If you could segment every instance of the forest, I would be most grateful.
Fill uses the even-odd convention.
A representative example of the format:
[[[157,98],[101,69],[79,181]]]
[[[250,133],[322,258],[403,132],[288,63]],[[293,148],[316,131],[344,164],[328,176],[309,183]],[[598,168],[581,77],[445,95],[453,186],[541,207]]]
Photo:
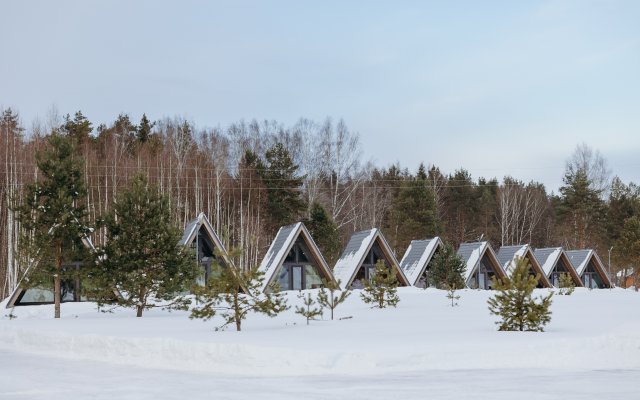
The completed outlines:
[[[634,182],[624,182],[613,173],[599,151],[579,142],[567,159],[562,186],[557,193],[549,193],[541,182],[522,182],[516,177],[473,177],[462,167],[454,171],[444,171],[428,162],[415,166],[392,165],[380,166],[368,161],[363,152],[359,133],[352,131],[344,120],[314,121],[302,118],[291,126],[275,121],[238,121],[224,127],[200,128],[193,122],[181,117],[150,119],[145,115],[133,122],[127,114],[118,115],[111,124],[94,125],[79,111],[61,116],[53,109],[45,122],[36,120],[27,128],[16,110],[4,109],[0,121],[0,274],[0,299],[8,296],[21,279],[27,264],[20,242],[25,233],[16,210],[25,204],[25,187],[40,179],[35,157],[48,146],[47,138],[54,133],[72,137],[82,166],[87,195],[84,199],[90,224],[96,225],[112,208],[118,194],[135,175],[143,174],[162,193],[171,197],[175,226],[182,228],[201,211],[206,213],[227,247],[242,249],[237,261],[239,268],[248,269],[257,266],[279,227],[301,220],[305,222],[331,266],[354,231],[380,227],[397,256],[401,257],[411,240],[439,236],[454,246],[467,241],[488,240],[495,246],[530,243],[534,247],[595,248],[606,263],[609,252],[614,272],[640,266],[640,189]],[[91,235],[95,245],[104,245],[106,228],[98,226]]]

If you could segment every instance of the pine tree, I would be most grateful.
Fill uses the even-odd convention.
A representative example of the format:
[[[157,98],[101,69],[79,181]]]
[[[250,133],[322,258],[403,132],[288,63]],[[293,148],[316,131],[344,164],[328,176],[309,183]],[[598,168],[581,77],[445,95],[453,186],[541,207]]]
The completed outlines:
[[[394,240],[394,248],[399,249],[406,249],[412,239],[419,237],[432,237],[439,233],[439,226],[436,217],[436,205],[434,195],[427,181],[427,175],[424,165],[420,164],[418,171],[415,177],[410,177],[405,180],[399,193],[394,202],[390,217],[392,232],[396,232],[392,236]]]
[[[76,155],[76,146],[73,138],[54,132],[47,138],[48,148],[36,154],[37,166],[42,178],[37,183],[27,186],[25,193],[25,203],[18,208],[19,217],[26,233],[21,241],[23,249],[33,250],[30,258],[37,259],[36,268],[29,273],[29,286],[49,286],[53,279],[54,311],[55,318],[60,318],[60,306],[62,295],[62,283],[64,279],[77,278],[81,271],[71,268],[65,268],[65,264],[88,260],[89,256],[86,246],[83,242],[91,232],[91,228],[86,224],[87,214],[84,200],[86,193],[82,171],[84,161]]]
[[[447,243],[435,254],[430,264],[429,277],[430,282],[436,287],[440,289],[462,289],[465,285],[464,276],[466,265],[464,261],[458,256],[453,247]]]
[[[530,266],[527,259],[519,258],[516,262],[516,267],[513,272],[510,279],[498,279],[496,286],[498,293],[487,301],[491,314],[499,316],[501,320],[496,322],[500,331],[543,331],[545,325],[551,321],[551,313],[549,309],[552,302],[553,293],[535,300],[532,294],[537,285],[540,276],[533,276],[529,274]]]
[[[384,308],[388,306],[395,307],[400,300],[397,294],[398,281],[394,272],[388,268],[383,260],[379,260],[376,264],[372,278],[364,281],[364,288],[361,293],[361,297],[364,302],[368,304],[373,303],[373,307]]]
[[[446,296],[451,302],[451,307],[454,307],[458,305],[457,300],[459,300],[460,296],[455,294],[457,293],[456,292],[457,288],[453,286],[449,286],[447,289],[447,296]]]
[[[335,319],[334,318],[334,310],[348,298],[351,294],[351,292],[345,290],[343,291],[339,291],[340,282],[336,283],[338,284],[329,281],[324,283],[318,294],[318,302],[322,308],[328,308],[330,311],[331,320]],[[340,294],[336,294],[337,291]]]
[[[640,283],[640,216],[634,216],[626,219],[620,235],[615,245],[618,255],[616,258],[625,271],[633,270],[634,282],[634,286],[638,287]]]
[[[77,111],[72,119],[68,113],[66,116],[63,125],[61,126],[61,130],[71,137],[75,139],[76,143],[81,144],[85,143],[90,137],[91,133],[93,130],[91,122],[83,115],[81,111]]]
[[[566,273],[561,273],[559,279],[559,289],[558,294],[561,295],[570,295],[574,292],[575,288],[575,285],[572,278],[570,274]]]
[[[262,178],[267,189],[267,208],[266,213],[270,219],[272,229],[295,222],[307,207],[300,194],[300,188],[302,187],[304,176],[298,176],[297,171],[299,167],[294,163],[289,152],[282,143],[278,143],[266,151],[266,164],[258,166],[258,171]]]
[[[576,171],[571,171],[567,172],[564,178],[564,185],[559,189],[562,196],[557,211],[560,224],[564,226],[567,238],[573,247],[578,248],[587,248],[594,245],[597,240],[603,226],[605,207],[604,203],[601,198],[601,191],[593,188],[586,171],[579,169]]]
[[[316,307],[317,302],[313,299],[310,293],[304,294],[301,291],[298,295],[298,298],[303,300],[303,306],[296,306],[295,313],[299,314],[306,318],[306,324],[309,325],[309,321],[317,317],[322,315],[322,306]]]
[[[150,139],[155,122],[152,123],[147,117],[144,113],[137,128],[136,135],[137,140],[142,143],[146,142]]]
[[[340,233],[338,227],[321,205],[317,203],[313,203],[311,209],[310,218],[304,221],[311,235],[320,248],[328,263],[331,265],[337,261],[341,248]]]
[[[241,331],[242,322],[251,313],[261,313],[273,317],[289,308],[283,294],[276,285],[272,285],[263,293],[261,289],[264,281],[264,274],[256,268],[240,271],[232,267],[224,268],[214,264],[216,278],[208,281],[204,287],[198,287],[194,289],[198,305],[192,309],[190,318],[194,318],[208,320],[219,314],[225,322],[215,329],[222,329],[231,324],[235,324],[237,331]],[[241,254],[239,249],[229,251],[232,256]]]
[[[149,185],[145,176],[140,175],[133,178],[126,189],[119,194],[113,208],[106,217],[107,239],[103,257],[100,258],[95,274],[95,278],[103,290],[97,293],[99,305],[110,303],[113,299],[111,291],[116,288],[120,293],[116,304],[125,307],[132,307],[136,309],[136,316],[141,317],[144,310],[157,307],[173,309],[185,309],[189,303],[178,294],[188,289],[194,283],[199,270],[191,251],[179,244],[181,233],[172,223],[172,211],[168,197],[159,193],[157,188]]]

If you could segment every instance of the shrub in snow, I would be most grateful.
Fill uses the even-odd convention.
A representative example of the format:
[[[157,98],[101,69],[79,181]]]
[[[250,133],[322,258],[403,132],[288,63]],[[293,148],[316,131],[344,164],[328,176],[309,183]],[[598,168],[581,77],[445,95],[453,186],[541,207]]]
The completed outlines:
[[[309,321],[317,317],[322,315],[322,307],[320,306],[316,307],[317,302],[312,298],[310,292],[305,295],[301,292],[297,297],[303,300],[303,306],[296,306],[295,313],[299,314],[306,318],[307,325],[309,325]]]
[[[536,287],[540,276],[533,276],[529,274],[530,267],[528,260],[519,257],[516,261],[516,267],[509,279],[498,279],[496,283],[497,294],[488,300],[489,309],[492,314],[499,316],[501,320],[496,322],[500,331],[543,331],[545,325],[551,321],[551,311],[549,310],[552,300],[553,293],[538,299],[533,299],[532,292]]]
[[[324,287],[321,288],[318,294],[318,300],[319,305],[323,308],[328,308],[330,311],[331,320],[335,319],[334,318],[334,310],[350,296],[352,292],[346,291],[339,291],[339,286],[341,282],[338,280],[337,284],[330,281],[325,282]],[[338,292],[339,294],[335,293]]]
[[[398,281],[394,272],[388,268],[383,260],[379,260],[376,264],[372,278],[364,281],[364,288],[361,293],[361,297],[364,302],[368,304],[373,304],[373,307],[384,308],[388,306],[395,307],[400,300],[397,294]]]
[[[116,305],[135,308],[137,317],[141,317],[144,310],[156,307],[172,309],[187,309],[189,301],[178,294],[187,290],[193,283],[198,273],[198,268],[193,256],[189,250],[178,244],[181,234],[172,223],[172,211],[169,198],[159,193],[158,189],[149,185],[145,176],[134,177],[126,189],[120,193],[112,209],[106,217],[107,244],[103,250],[103,256],[99,258],[93,277],[97,283],[95,293],[99,305],[110,304],[114,301],[113,289],[120,292],[115,301]]]
[[[561,295],[570,295],[574,292],[575,288],[575,285],[572,278],[571,277],[568,273],[562,273],[561,275],[560,273],[559,284],[559,289],[558,294]]]
[[[464,274],[466,266],[465,262],[458,256],[453,247],[449,244],[445,244],[434,256],[429,271],[429,279],[437,288],[446,290],[453,289],[463,289],[465,284],[464,278]]]
[[[230,324],[235,324],[237,331],[241,331],[242,321],[247,318],[248,314],[254,312],[274,317],[279,313],[289,308],[285,299],[276,284],[271,285],[264,294],[261,290],[264,279],[264,274],[256,269],[251,269],[247,271],[239,271],[232,267],[225,268],[215,265],[215,277],[207,281],[205,286],[195,288],[194,292],[199,305],[192,309],[190,318],[198,318],[207,320],[219,314],[225,322],[216,329],[223,329]],[[239,250],[234,250],[229,254],[237,254]]]
[[[459,300],[460,296],[456,294],[456,288],[452,286],[450,286],[447,291],[447,296],[446,296],[451,302],[451,307],[454,307],[458,305],[457,300]]]

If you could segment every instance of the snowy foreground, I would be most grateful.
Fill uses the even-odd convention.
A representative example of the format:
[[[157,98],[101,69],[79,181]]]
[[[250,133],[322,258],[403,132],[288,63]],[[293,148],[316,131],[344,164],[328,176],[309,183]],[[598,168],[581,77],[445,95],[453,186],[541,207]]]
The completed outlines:
[[[16,307],[13,321],[4,316],[9,313],[0,303],[0,399],[74,398],[125,399],[218,398],[223,399],[270,398],[351,399],[413,398],[552,399],[640,398],[637,384],[640,380],[640,293],[622,290],[578,290],[571,296],[554,296],[552,321],[545,333],[497,332],[485,303],[491,292],[468,290],[460,292],[459,307],[450,308],[444,292],[432,289],[400,288],[401,301],[397,309],[371,309],[360,301],[356,291],[337,311],[337,317],[353,317],[337,321],[312,321],[310,326],[291,310],[273,319],[255,315],[245,322],[242,333],[231,329],[221,332],[212,331],[219,321],[191,321],[184,312],[151,311],[138,320],[132,310],[120,310],[113,314],[98,313],[92,303],[62,304],[63,319],[54,321],[52,306]],[[288,302],[293,306],[301,301],[291,292]]]

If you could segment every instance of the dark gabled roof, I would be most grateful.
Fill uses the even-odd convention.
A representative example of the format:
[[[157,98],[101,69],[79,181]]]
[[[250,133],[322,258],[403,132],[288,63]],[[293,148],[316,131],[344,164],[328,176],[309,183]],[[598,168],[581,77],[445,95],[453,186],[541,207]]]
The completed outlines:
[[[540,275],[540,280],[543,287],[552,287],[552,285],[535,256],[531,248],[527,243],[526,245],[503,246],[498,250],[497,257],[498,261],[508,276],[511,276],[516,266],[514,261],[516,257],[526,258],[529,259],[530,265],[535,272]]]
[[[606,269],[604,264],[594,250],[590,249],[582,249],[580,250],[575,250],[567,251],[566,254],[579,275],[582,276],[590,261],[593,261],[596,270],[604,281],[605,286],[611,287],[611,280]]]
[[[421,240],[413,240],[410,244],[400,262],[400,266],[409,281],[410,285],[415,285],[431,260],[437,248],[443,244],[439,237],[435,237],[431,239]]]

